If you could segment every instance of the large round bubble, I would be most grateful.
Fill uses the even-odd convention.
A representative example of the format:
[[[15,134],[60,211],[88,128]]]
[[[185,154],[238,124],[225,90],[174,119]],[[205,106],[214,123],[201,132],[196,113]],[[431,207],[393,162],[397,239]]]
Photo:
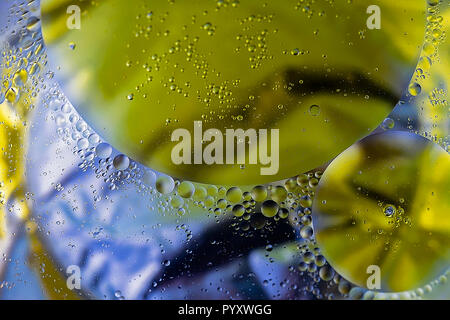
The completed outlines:
[[[422,137],[410,133],[394,131],[370,136],[349,148],[332,162],[323,175],[319,184],[313,206],[313,222],[316,238],[324,255],[332,266],[344,277],[360,286],[387,291],[403,291],[417,288],[437,278],[448,268],[450,261],[450,225],[448,217],[450,210],[450,156],[439,146]]]
[[[373,1],[345,1],[339,5],[329,1],[314,1],[307,5],[297,1],[209,1],[159,1],[137,0],[131,4],[124,0],[90,1],[72,0],[69,5],[80,8],[79,26],[75,24],[76,12],[67,13],[68,1],[43,0],[41,5],[43,34],[52,66],[67,95],[88,123],[116,149],[158,171],[191,181],[236,185],[257,184],[276,181],[321,166],[378,126],[398,101],[414,70],[424,35],[425,1],[410,2],[406,8],[391,1],[380,2],[382,29],[368,29],[367,22],[370,16],[367,10]],[[258,134],[257,140],[247,149],[246,162],[242,163],[227,150],[210,166],[205,159],[195,161],[194,156],[194,140],[199,141],[200,148],[209,145],[201,134],[212,127],[225,135],[227,129],[255,129]],[[178,128],[190,132],[192,149],[185,152],[186,159],[183,164],[174,163],[171,154],[176,142],[172,142],[172,134]],[[260,152],[264,145],[273,161],[268,165]],[[202,121],[202,133],[194,135],[194,121]],[[273,171],[263,175],[261,169],[272,165]],[[275,138],[272,129],[279,129],[279,144]],[[269,130],[267,140],[258,130]],[[272,156],[279,151],[279,160]],[[249,161],[254,155],[256,164]],[[232,161],[226,162],[225,153]],[[241,137],[239,143],[247,145]]]

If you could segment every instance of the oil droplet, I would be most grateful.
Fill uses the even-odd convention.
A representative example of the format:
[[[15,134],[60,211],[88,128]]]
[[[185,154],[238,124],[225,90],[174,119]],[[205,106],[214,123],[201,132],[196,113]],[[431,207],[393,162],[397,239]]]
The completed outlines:
[[[194,199],[198,200],[202,200],[206,198],[207,196],[207,191],[205,187],[201,186],[199,187],[197,187],[194,193]]]
[[[327,281],[331,281],[333,278],[335,274],[334,270],[329,266],[323,266],[319,271],[319,275],[322,280]]]
[[[279,207],[277,203],[275,201],[271,200],[265,200],[261,207],[261,211],[264,216],[269,218],[273,217],[278,213]]]
[[[423,51],[425,55],[430,56],[435,52],[435,46],[434,48],[433,44],[426,42],[428,43],[425,43],[423,47]]]
[[[125,155],[122,154],[118,155],[114,158],[113,163],[114,167],[118,170],[124,170],[128,168],[129,167],[130,161],[128,157]]]
[[[175,186],[174,180],[169,176],[161,176],[157,179],[156,183],[156,187],[157,191],[163,194],[167,194],[173,191],[173,190]]]
[[[180,196],[184,198],[190,198],[194,195],[195,191],[195,187],[194,186],[191,182],[187,181],[184,181],[178,186],[177,191]]]
[[[301,237],[304,239],[310,239],[312,237],[313,233],[313,229],[309,226],[305,226],[301,228],[300,233]]]
[[[307,208],[311,207],[312,203],[312,200],[310,196],[306,195],[300,198],[299,202],[302,207]]]
[[[425,71],[430,69],[432,64],[431,59],[428,57],[421,57],[418,63],[418,68],[419,68]]]
[[[413,83],[411,83],[408,88],[408,92],[409,92],[411,96],[415,96],[419,95],[421,91],[421,85],[415,82]]]
[[[239,204],[238,204],[233,207],[232,212],[234,216],[239,217],[243,216],[244,212],[245,214],[245,209],[243,205]]]
[[[395,124],[395,121],[394,120],[390,118],[386,118],[383,122],[381,126],[384,130],[388,130],[394,128]]]
[[[226,196],[227,200],[232,203],[237,203],[241,201],[242,199],[242,191],[240,188],[236,187],[233,187],[227,190]]]
[[[11,87],[12,88],[9,88],[5,95],[6,101],[8,101],[10,103],[15,103],[17,100],[18,96],[18,92],[15,88]]]
[[[267,189],[263,186],[259,185],[254,187],[251,192],[252,197],[255,201],[260,202],[264,201],[267,197]]]

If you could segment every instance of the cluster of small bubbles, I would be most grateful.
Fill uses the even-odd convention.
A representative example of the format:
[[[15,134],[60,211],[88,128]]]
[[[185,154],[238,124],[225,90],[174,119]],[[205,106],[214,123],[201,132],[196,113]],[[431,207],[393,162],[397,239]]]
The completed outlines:
[[[309,215],[311,211],[310,207],[312,203],[313,190],[316,186],[321,175],[320,171],[312,174],[292,178],[286,180],[284,185],[279,185],[257,186],[253,188],[248,192],[244,192],[244,201],[242,206],[234,206],[235,215],[251,222],[254,217],[258,221],[268,221],[262,218],[278,220],[281,219],[286,219],[291,215],[288,213],[298,210],[304,215]],[[299,225],[303,225],[303,231],[299,233],[313,242],[312,218],[306,217],[300,220],[297,220]],[[256,212],[260,209],[260,213]]]
[[[405,215],[404,203],[404,199],[400,198],[397,205],[391,204],[385,204],[382,202],[377,203],[381,209],[381,211],[385,217],[389,218],[388,223],[392,225],[394,228],[398,228],[403,224],[407,226],[411,226],[412,222],[410,218]],[[377,231],[380,235],[385,231],[381,229]]]
[[[312,286],[305,286],[304,290],[308,291],[318,297],[323,297],[320,289],[315,285],[321,281],[327,283],[327,287],[336,286],[336,291],[346,298],[353,287],[350,283],[338,275],[335,271],[328,263],[325,258],[320,252],[315,240],[312,222],[311,209],[314,195],[314,191],[322,175],[322,171],[317,171],[297,176],[286,180],[283,185],[256,186],[251,190],[250,195],[253,200],[257,200],[261,205],[261,213],[259,217],[266,217],[265,223],[267,228],[268,219],[279,219],[291,217],[294,224],[298,226],[300,238],[298,247],[301,254],[297,269],[302,274],[307,275],[312,281]],[[233,208],[236,217],[246,217],[245,208],[239,205]],[[248,230],[249,225],[257,228],[262,226],[249,223],[246,229],[241,228],[242,231]],[[269,244],[266,248],[267,253],[273,250]],[[333,299],[335,294],[329,294],[326,298]],[[288,214],[291,212],[297,212],[297,216]],[[250,221],[255,214],[250,214]]]
[[[312,293],[319,298],[323,297],[321,293],[322,291],[318,285],[321,281],[325,284],[327,288],[331,289],[331,292],[336,292],[344,296],[346,296],[351,287],[349,283],[337,274],[335,270],[329,265],[325,258],[321,253],[315,242],[309,242],[305,240],[300,240],[298,246],[299,253],[301,254],[300,259],[298,263],[297,268],[301,275],[306,279],[311,279],[311,285],[305,285],[304,289]],[[335,293],[331,294],[325,293],[325,298],[330,299],[334,298]],[[333,291],[332,287],[337,287]],[[339,283],[341,287],[339,290]]]
[[[239,6],[240,2],[239,0],[217,0],[216,3],[216,9],[217,11],[223,8],[226,8],[230,6],[233,8],[237,8]]]
[[[422,85],[421,83],[429,74],[430,69],[432,65],[437,58],[437,52],[436,48],[445,40],[446,36],[445,32],[442,31],[443,27],[443,17],[439,13],[439,0],[429,0],[428,3],[428,10],[425,37],[425,42],[422,49],[421,57],[420,57],[412,80],[408,87],[408,92],[410,96],[415,97],[419,95],[422,91]]]
[[[311,207],[312,203],[312,200],[310,196],[308,195],[304,195],[300,197],[299,202],[299,203],[302,207],[307,208]]]
[[[153,74],[161,70],[161,65],[172,65],[175,72],[184,72],[189,68],[193,67],[194,74],[202,79],[207,80],[206,91],[200,94],[196,93],[199,102],[205,104],[207,107],[216,102],[230,106],[235,103],[231,89],[231,85],[236,86],[239,80],[218,82],[210,79],[209,75],[211,70],[208,61],[204,55],[197,51],[197,46],[201,35],[192,38],[188,33],[173,42],[166,51],[157,53],[150,54],[150,60],[131,62],[133,61],[126,61],[126,66],[131,68],[140,64],[147,73],[147,81],[137,84],[135,92],[142,93],[142,97],[147,98],[149,95],[146,86],[151,84],[154,78]],[[136,37],[145,37],[147,40],[152,34],[157,37],[165,37],[171,34],[169,30],[154,33],[155,25],[164,23],[169,13],[163,14],[159,20],[154,18],[153,12],[150,17],[147,15],[145,21],[137,25],[134,33]],[[178,82],[176,76],[170,75],[161,80],[162,87],[167,88],[169,94],[178,94],[186,98],[191,96],[189,91],[191,86],[189,81],[182,83]],[[199,29],[203,31],[209,36],[214,36],[216,29],[213,22],[207,21],[202,22],[198,21],[197,16],[193,16],[192,21],[193,25],[198,25]],[[225,108],[218,113],[212,111],[201,116],[204,121],[216,116],[220,121],[224,119]],[[173,55],[183,57],[188,64],[183,66],[178,63],[172,64],[172,58]],[[166,125],[177,122],[178,119],[166,118]],[[136,93],[130,93],[126,98],[131,101],[135,99]],[[227,2],[223,0],[224,4],[219,6],[221,8],[228,6]],[[242,115],[233,116],[238,120],[243,119]],[[184,25],[183,30],[187,31],[189,27]],[[137,20],[141,20],[142,16],[138,15]],[[176,105],[172,106],[175,110]],[[232,7],[236,6],[230,3]]]
[[[202,25],[201,29],[206,31],[209,36],[210,36],[214,35],[216,28],[209,22],[207,22]]]
[[[250,68],[255,69],[259,68],[265,60],[272,60],[274,57],[268,54],[267,38],[271,31],[265,28],[255,34],[253,30],[248,25],[261,23],[270,24],[273,18],[273,14],[261,15],[257,15],[251,15],[247,17],[240,20],[240,24],[244,27],[243,28],[244,33],[237,35],[236,39],[242,44],[246,52],[250,55],[249,59],[250,63]],[[241,52],[241,46],[236,47],[236,52]]]
[[[429,95],[429,100],[432,106],[439,107],[439,106],[444,107],[448,107],[448,102],[447,98],[448,94],[447,90],[446,90],[442,88],[434,88],[430,94]]]
[[[305,272],[316,282],[321,281],[329,283],[335,280],[335,272],[328,263],[317,247],[315,241],[311,215],[311,208],[315,189],[322,175],[322,171],[317,171],[284,180],[284,184],[264,185],[259,185],[249,189],[243,189],[235,187],[227,188],[210,185],[198,185],[192,186],[186,183],[175,190],[176,194],[181,195],[186,192],[196,205],[208,211],[212,217],[218,218],[226,213],[230,214],[235,221],[231,225],[238,235],[245,237],[252,237],[252,230],[272,229],[277,222],[283,219],[292,219],[294,224],[298,226],[300,238],[303,244],[300,249],[302,260],[298,267],[298,271]],[[343,280],[340,291],[347,295],[350,288],[348,283]],[[181,206],[180,198],[172,197],[171,202],[172,207]],[[273,248],[269,243],[266,247],[266,252],[271,252]],[[321,290],[310,289],[319,295]],[[297,216],[289,214],[297,211]],[[186,207],[183,207],[184,215]]]
[[[73,145],[69,140],[74,141],[73,147],[74,153],[78,155],[82,160],[78,166],[81,170],[85,171],[91,168],[95,171],[96,177],[104,180],[110,190],[115,190],[126,184],[135,184],[138,188],[139,192],[144,193],[152,192],[156,180],[155,173],[134,162],[125,155],[115,152],[110,144],[101,141],[100,137],[83,121],[58,87],[57,84],[48,90],[43,100],[53,114],[54,120],[57,126],[57,132],[60,137],[70,145]],[[102,197],[94,197],[99,201]]]

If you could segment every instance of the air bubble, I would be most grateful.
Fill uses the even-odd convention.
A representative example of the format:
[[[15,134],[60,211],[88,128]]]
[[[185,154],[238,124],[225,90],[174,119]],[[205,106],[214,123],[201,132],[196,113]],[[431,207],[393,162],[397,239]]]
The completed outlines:
[[[124,170],[128,168],[129,167],[130,161],[128,157],[125,155],[122,154],[118,155],[114,158],[113,163],[114,167],[118,170]]]
[[[237,203],[241,201],[242,199],[242,191],[240,188],[236,187],[233,187],[227,190],[226,196],[227,200],[231,203]]]
[[[309,113],[313,116],[317,116],[320,115],[321,111],[320,106],[316,105],[311,105],[309,109]]]
[[[195,187],[194,186],[191,182],[187,181],[184,181],[178,186],[177,191],[180,196],[184,198],[190,198],[194,195],[195,191]]]
[[[271,200],[265,200],[261,207],[262,214],[266,217],[270,218],[275,216],[278,212],[279,207],[277,203],[275,201]]]
[[[421,85],[415,82],[413,83],[411,83],[408,88],[408,91],[411,96],[416,96],[420,94],[421,92]]]
[[[101,143],[96,147],[95,151],[97,156],[101,159],[105,159],[109,157],[112,153],[112,147],[107,143]]]
[[[168,176],[161,176],[157,179],[156,183],[156,187],[157,191],[163,194],[167,194],[172,192],[174,190],[175,184],[175,183],[172,177]]]

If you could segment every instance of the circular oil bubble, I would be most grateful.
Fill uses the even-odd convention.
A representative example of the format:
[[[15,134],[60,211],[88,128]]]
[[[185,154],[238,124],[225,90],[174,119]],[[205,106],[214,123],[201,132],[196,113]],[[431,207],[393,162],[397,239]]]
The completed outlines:
[[[122,154],[118,155],[114,158],[113,163],[114,167],[118,170],[124,170],[128,168],[130,164],[130,161],[128,157]]]
[[[107,159],[112,153],[112,147],[107,143],[101,143],[97,145],[95,150],[98,157],[102,159]]]
[[[264,216],[268,218],[274,217],[278,212],[279,208],[279,206],[275,201],[271,200],[267,200],[263,202],[261,206],[261,211]]]
[[[184,181],[180,183],[180,184],[177,191],[180,196],[184,198],[190,198],[194,195],[195,191],[195,187],[191,182],[187,181]]]
[[[317,189],[312,211],[315,236],[324,255],[332,267],[345,278],[362,287],[372,286],[375,280],[369,277],[373,274],[373,266],[379,266],[382,291],[402,291],[414,289],[435,279],[447,269],[450,262],[450,220],[448,214],[450,210],[450,157],[442,148],[420,136],[405,132],[389,131],[367,137],[346,150],[332,162],[323,175]]]
[[[424,37],[425,1],[410,2],[405,8],[390,1],[376,1],[381,10],[383,22],[381,30],[367,28],[369,0],[336,2],[318,1],[303,5],[297,1],[220,1],[161,1],[135,0],[132,5],[123,0],[93,1],[72,0],[69,5],[80,7],[79,25],[75,24],[76,11],[67,12],[68,2],[56,0],[42,0],[41,4],[43,37],[48,49],[49,60],[68,97],[87,122],[116,149],[160,172],[191,181],[229,185],[261,184],[280,180],[312,169],[324,164],[379,125],[398,101],[405,83],[410,79],[417,61],[420,46]],[[224,135],[226,129],[270,129],[279,129],[279,143],[274,142],[280,157],[274,175],[261,175],[262,161],[238,163],[236,157],[231,164],[208,163],[203,159],[197,165],[192,157],[176,165],[170,156],[176,143],[171,140],[175,129],[186,129],[190,133],[192,149],[202,134],[195,136],[194,121],[201,121],[203,133],[210,128],[218,129]],[[248,153],[258,156],[258,148],[253,147]]]

